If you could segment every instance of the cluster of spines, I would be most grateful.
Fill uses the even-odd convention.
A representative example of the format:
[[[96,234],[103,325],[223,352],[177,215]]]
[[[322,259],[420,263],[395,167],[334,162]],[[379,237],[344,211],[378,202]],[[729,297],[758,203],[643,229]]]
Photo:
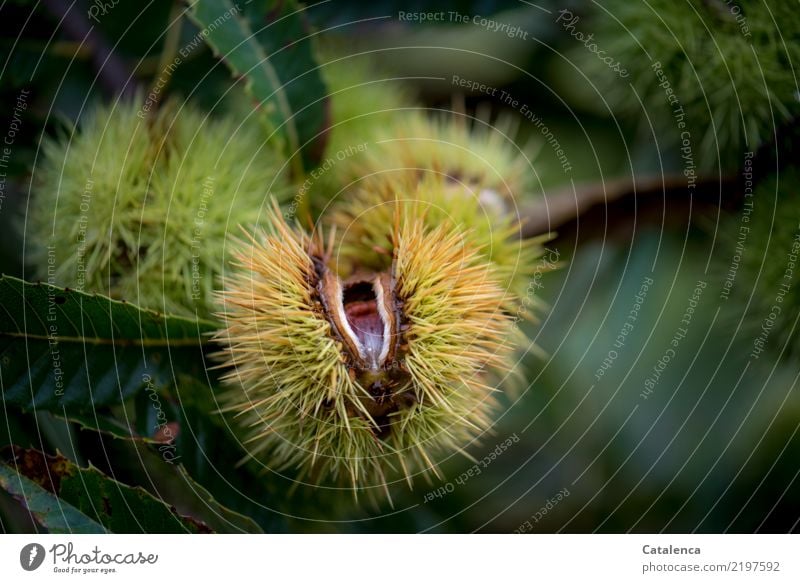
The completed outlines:
[[[385,228],[399,212],[401,216],[418,218],[430,227],[442,226],[462,235],[466,245],[475,250],[470,259],[475,264],[486,263],[502,286],[508,311],[516,311],[521,305],[532,306],[534,313],[539,306],[539,298],[528,298],[530,283],[540,265],[543,247],[549,236],[525,239],[520,236],[520,224],[513,214],[497,210],[495,206],[483,204],[478,191],[434,175],[429,175],[416,182],[389,180],[374,184],[369,188],[358,189],[331,210],[329,221],[340,234],[338,256],[344,264],[356,262],[374,269],[384,269],[391,260],[393,243]]]
[[[355,488],[388,487],[386,469],[398,470],[408,479],[416,473],[436,472],[436,456],[443,450],[459,450],[489,427],[495,392],[485,381],[486,370],[510,368],[512,322],[502,308],[502,290],[487,267],[474,261],[474,253],[459,234],[443,228],[429,230],[421,221],[397,221],[394,232],[396,293],[407,324],[403,329],[404,358],[401,365],[410,377],[411,401],[391,414],[389,431],[379,437],[379,427],[363,406],[364,388],[359,386],[316,296],[318,292],[319,263],[329,258],[318,238],[310,236],[298,227],[289,227],[276,210],[270,216],[271,231],[235,243],[235,261],[221,297],[223,310],[219,315],[228,325],[217,336],[225,347],[222,356],[230,369],[225,378],[234,388],[227,393],[227,410],[242,416],[248,429],[246,448],[252,457],[268,456],[270,468],[300,468],[300,478],[345,480]]]
[[[34,175],[37,201],[29,213],[33,231],[42,235],[30,256],[40,270],[47,266],[45,246],[52,240],[56,266],[54,275],[42,271],[40,277],[55,276],[55,283],[103,293],[164,312],[207,317],[214,309],[212,294],[224,265],[224,246],[231,225],[258,223],[266,195],[284,196],[287,192],[286,177],[281,174],[279,159],[253,128],[239,126],[233,118],[209,116],[190,105],[168,100],[156,111],[142,116],[136,100],[98,107],[67,135],[44,141],[44,156]]]
[[[404,95],[391,94],[383,83],[370,83],[359,73],[334,78],[332,149],[343,148],[365,139],[367,148],[339,158],[322,172],[313,186],[331,196],[311,197],[327,201],[321,223],[332,234],[326,246],[299,227],[288,227],[277,210],[271,214],[271,232],[237,244],[238,262],[224,288],[222,318],[229,326],[217,337],[226,347],[230,408],[247,419],[249,453],[275,469],[299,468],[298,478],[333,483],[346,480],[355,490],[385,490],[393,477],[437,474],[437,461],[442,453],[461,451],[490,428],[498,393],[495,383],[514,372],[513,356],[523,337],[513,318],[539,302],[528,293],[546,239],[522,240],[514,213],[516,197],[529,190],[530,160],[513,142],[514,124],[507,118],[492,126],[485,114],[469,124],[463,114],[428,116]],[[387,398],[398,404],[381,420],[369,414],[386,397],[363,384],[387,373],[359,370],[342,335],[341,324],[320,300],[322,272],[332,271],[344,283],[332,287],[339,295],[347,280],[365,273],[387,273],[400,315],[398,354],[391,362],[408,381]],[[271,282],[253,287],[250,278]],[[362,126],[357,136],[343,129]],[[345,78],[357,87],[338,87]],[[285,323],[284,313],[300,319]],[[284,274],[287,261],[295,265]]]
[[[776,125],[798,115],[797,84],[793,63],[800,61],[800,19],[795,2],[780,0],[769,4],[758,2],[714,2],[699,0],[678,3],[665,0],[646,2],[611,0],[589,14],[594,17],[585,24],[594,34],[594,42],[623,65],[631,78],[622,80],[594,53],[579,45],[568,55],[586,72],[605,106],[641,118],[643,130],[655,131],[660,141],[676,143],[690,135],[697,151],[705,153],[697,162],[701,168],[714,168],[720,160],[723,168],[737,167],[745,148],[752,150],[771,141]],[[687,131],[677,131],[677,115]],[[664,80],[674,94],[666,95]]]

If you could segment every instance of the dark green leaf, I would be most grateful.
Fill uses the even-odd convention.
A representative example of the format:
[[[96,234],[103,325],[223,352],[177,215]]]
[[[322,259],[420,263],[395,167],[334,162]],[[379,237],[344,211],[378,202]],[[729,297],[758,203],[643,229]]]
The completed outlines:
[[[211,532],[207,525],[191,518],[178,515],[175,510],[142,488],[125,485],[104,474],[91,465],[87,468],[79,467],[61,455],[50,456],[33,449],[23,449],[14,447],[7,451],[8,468],[15,467],[19,473],[79,511],[83,515],[98,523],[111,532],[122,533],[185,533]]]
[[[154,439],[146,435],[140,435],[131,427],[126,423],[110,414],[103,412],[92,411],[94,412],[72,412],[66,415],[62,420],[73,423],[80,429],[94,431],[123,439],[134,439],[146,444],[154,444],[159,443]]]
[[[161,314],[126,303],[45,284],[35,284],[0,275],[0,385],[5,403],[28,409],[43,409],[58,412],[91,412],[100,407],[116,404],[130,397],[144,386],[168,383],[177,370],[203,375],[202,345],[207,341],[206,334],[214,329],[213,323]]]
[[[217,532],[246,533],[264,532],[253,520],[219,503],[211,493],[192,477],[182,462],[188,461],[192,470],[200,472],[207,477],[208,472],[198,463],[198,459],[208,461],[208,453],[194,451],[200,442],[214,442],[217,447],[211,454],[235,447],[235,443],[225,441],[222,431],[207,419],[213,414],[208,407],[200,409],[195,406],[180,410],[165,390],[157,398],[163,401],[171,430],[177,434],[175,439],[165,441],[167,436],[152,413],[155,403],[149,398],[150,392],[142,392],[134,401],[133,407],[136,411],[134,423],[138,431],[115,417],[101,414],[71,415],[66,421],[76,423],[82,430],[112,437],[117,443],[130,450],[126,455],[137,462],[146,475],[143,486],[153,486],[160,497],[177,508],[180,513],[200,519]],[[218,462],[229,475],[227,479],[235,481],[233,465],[228,462],[229,455],[221,454]],[[102,439],[103,451],[110,451],[110,441]],[[198,383],[191,383],[192,390],[197,391],[202,385]],[[124,414],[119,416],[130,420],[134,415]],[[113,468],[115,475],[120,467],[118,463]]]
[[[256,505],[245,506],[233,496],[232,489],[244,483],[258,493],[257,500],[264,501],[273,499],[244,468],[234,468],[237,457],[231,455],[236,446],[205,424],[186,426],[182,415],[180,424],[174,424],[179,438],[169,443],[146,442],[140,438],[123,438],[111,432],[79,431],[77,437],[81,450],[102,471],[129,485],[139,485],[177,509],[179,514],[201,520],[216,532],[233,533],[264,532],[255,519],[269,527],[271,531],[276,530],[275,525],[263,520],[263,508]],[[197,470],[196,461],[198,457],[214,464],[225,477],[219,480],[226,488],[216,490],[232,500],[236,508],[231,505],[231,501],[211,492],[190,473]],[[203,442],[213,444],[207,452],[196,451],[197,446],[191,438],[199,432],[205,435]],[[191,415],[204,419],[209,416],[207,412],[192,411]],[[190,461],[191,469],[182,465],[184,461]],[[272,516],[273,523],[280,517]],[[188,439],[180,438],[183,432]],[[219,485],[211,480],[212,487]],[[170,409],[170,419],[174,415]]]
[[[214,498],[210,492],[194,481],[183,466],[178,466],[177,471],[184,487],[192,492],[194,496],[185,496],[184,501],[193,501],[193,516],[202,516],[207,523],[217,532],[244,533],[263,533],[261,527],[249,517],[234,511],[222,505]]]
[[[254,504],[250,506],[240,504],[230,496],[234,484],[247,483],[246,477],[250,477],[249,483],[255,491],[257,484],[244,470],[227,474],[227,489],[221,492],[230,499],[224,499],[215,492],[210,492],[206,485],[191,475],[189,469],[181,465],[185,460],[196,457],[195,452],[182,450],[183,442],[178,441],[174,444],[148,445],[137,439],[122,439],[107,435],[83,430],[80,435],[83,450],[101,450],[93,460],[98,465],[102,464],[103,470],[128,484],[141,486],[176,508],[180,514],[201,520],[215,531],[222,533],[260,533],[263,529],[254,520],[264,522],[259,515],[260,508]],[[231,453],[233,445],[229,442],[218,442],[219,447],[210,451],[207,455],[220,457],[216,462],[222,471],[228,471],[236,459]],[[262,488],[258,499],[262,501],[269,499]]]
[[[323,139],[326,122],[325,100],[326,90],[313,56],[309,29],[306,24],[304,11],[293,1],[254,1],[243,7],[232,0],[198,0],[191,4],[189,14],[216,55],[223,59],[236,77],[244,77],[246,91],[259,103],[259,111],[270,132],[276,132],[283,138],[285,151],[294,161],[301,162],[295,154],[300,153],[307,169],[318,163],[324,149]]]
[[[39,524],[47,529],[51,533],[105,533],[103,526],[91,519],[69,503],[65,502],[41,486],[22,475],[8,465],[0,463],[0,487],[24,505],[31,513]]]
[[[117,416],[131,420],[135,433],[159,438],[174,437],[170,442],[149,447],[150,453],[158,454],[170,463],[157,459],[152,464],[149,456],[142,456],[148,478],[163,473],[163,479],[158,480],[160,491],[164,487],[181,489],[181,477],[175,476],[170,465],[179,465],[193,481],[200,485],[216,500],[230,510],[250,517],[267,532],[286,531],[286,491],[294,484],[289,477],[283,478],[254,463],[240,464],[245,455],[231,418],[217,413],[220,405],[216,391],[210,383],[183,376],[174,385],[163,387],[154,398],[151,393],[143,392],[124,404],[126,409]],[[228,529],[245,529],[249,527],[223,515],[230,524]],[[181,499],[202,497],[191,483],[183,490],[192,490],[191,496],[181,495]],[[136,453],[116,457],[136,458],[145,448],[132,441],[136,446]],[[164,435],[163,424],[170,428],[170,436]],[[159,412],[163,412],[161,421],[158,420]],[[200,516],[192,509],[191,515]]]

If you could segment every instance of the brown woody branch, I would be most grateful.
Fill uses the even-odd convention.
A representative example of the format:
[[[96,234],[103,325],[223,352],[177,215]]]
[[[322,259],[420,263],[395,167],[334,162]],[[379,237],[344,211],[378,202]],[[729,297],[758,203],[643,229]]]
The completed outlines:
[[[98,34],[90,24],[85,14],[81,12],[78,4],[64,0],[44,0],[43,4],[51,15],[58,21],[66,36],[74,41],[81,43],[81,52],[87,51],[91,56],[91,60],[101,85],[110,95],[130,95],[134,93],[136,88],[131,70],[123,60],[116,55],[102,36]]]
[[[698,178],[693,189],[688,188],[686,177],[680,174],[670,174],[631,178],[622,178],[609,181],[568,186],[546,193],[534,202],[522,208],[522,235],[527,238],[555,231],[559,240],[594,238],[601,234],[605,236],[627,234],[638,224],[659,224],[663,226],[682,224],[692,220],[692,216],[716,208],[736,208],[741,198],[736,177],[727,176]]]

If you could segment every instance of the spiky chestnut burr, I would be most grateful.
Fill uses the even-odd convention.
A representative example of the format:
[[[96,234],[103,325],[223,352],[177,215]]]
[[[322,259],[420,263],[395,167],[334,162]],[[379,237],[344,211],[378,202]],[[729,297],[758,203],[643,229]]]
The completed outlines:
[[[529,316],[540,302],[532,292],[531,282],[537,270],[542,270],[542,244],[548,237],[531,240],[521,239],[515,214],[517,198],[532,190],[531,171],[527,154],[513,142],[518,128],[512,117],[502,117],[493,125],[489,124],[489,110],[481,110],[471,122],[463,114],[438,112],[430,116],[411,97],[373,69],[370,62],[362,57],[330,58],[324,69],[331,92],[333,119],[328,152],[332,162],[314,185],[314,199],[326,202],[333,198],[333,205],[324,213],[343,235],[339,250],[345,262],[377,270],[387,269],[392,257],[391,233],[385,230],[399,206],[405,215],[414,208],[429,226],[444,224],[462,231],[481,261],[488,260],[498,280],[508,291],[508,310],[518,312],[521,306]],[[353,145],[366,144],[364,150],[353,153]],[[349,155],[335,157],[341,151]]]
[[[721,297],[725,298],[721,321],[727,333],[750,341],[751,359],[786,359],[796,363],[800,360],[800,335],[796,318],[800,312],[800,273],[795,266],[800,249],[800,205],[797,199],[796,186],[800,181],[800,167],[789,165],[779,173],[769,174],[758,179],[754,191],[745,198],[745,207],[740,216],[728,216],[717,229],[712,226],[719,237],[713,270],[722,285]]]
[[[399,124],[408,117],[409,111],[420,107],[405,79],[393,79],[390,75],[378,71],[371,60],[363,56],[341,55],[328,51],[332,54],[322,55],[321,71],[326,83],[330,100],[332,122],[329,134],[327,152],[334,153],[364,141],[371,141],[389,125]]]
[[[311,181],[312,199],[320,205],[350,197],[351,189],[370,188],[388,181],[404,180],[410,188],[420,179],[432,174],[444,176],[477,192],[484,204],[513,211],[516,198],[530,191],[532,173],[526,150],[516,146],[517,123],[512,116],[502,116],[492,124],[488,109],[480,109],[474,120],[457,112],[426,111],[407,89],[407,85],[379,72],[369,58],[362,56],[343,56],[329,50],[322,69],[330,91],[332,122],[328,135],[326,161],[318,178]]]
[[[329,48],[321,50],[320,67],[328,89],[331,122],[326,131],[326,147],[322,166],[308,182],[308,195],[313,206],[322,214],[331,200],[342,196],[352,175],[347,169],[362,162],[358,162],[383,134],[386,127],[402,125],[406,119],[421,107],[414,98],[407,80],[393,78],[389,75],[376,69],[371,59],[363,55],[350,55]]]
[[[296,468],[299,478],[332,483],[347,481],[354,490],[388,491],[388,485],[398,473],[410,481],[416,473],[437,472],[436,459],[440,453],[461,450],[490,425],[490,414],[495,404],[494,390],[488,383],[488,370],[506,372],[512,368],[511,356],[515,327],[502,306],[504,291],[460,236],[445,228],[428,229],[419,221],[395,222],[391,232],[395,244],[390,268],[383,272],[362,272],[341,280],[332,264],[331,243],[287,225],[276,209],[271,215],[269,230],[236,242],[233,265],[220,295],[224,327],[216,337],[224,348],[219,355],[227,366],[225,410],[239,415],[248,435],[245,444],[248,454],[274,469]]]
[[[682,145],[690,137],[700,169],[736,168],[745,150],[754,150],[772,141],[776,125],[796,117],[800,112],[794,63],[800,62],[800,13],[795,2],[780,0],[768,3],[707,0],[632,2],[625,0],[610,0],[601,4],[588,5],[585,21],[565,8],[559,12],[558,21],[565,31],[572,25],[571,35],[592,33],[592,46],[578,41],[565,59],[581,70],[573,85],[563,89],[582,105],[607,116],[609,106],[615,112],[640,120],[645,140],[657,139],[662,153],[667,145]],[[595,51],[586,49],[591,46],[600,47],[625,69],[623,80]],[[558,79],[569,80],[569,75],[556,75]],[[667,87],[674,93],[664,94]],[[588,101],[580,95],[591,95]]]
[[[452,112],[436,112],[431,115],[419,111],[407,113],[400,119],[390,121],[373,131],[373,140],[362,155],[352,157],[335,167],[336,176],[341,186],[357,188],[372,189],[386,182],[394,183],[401,182],[409,188],[425,178],[438,177],[472,191],[484,206],[491,206],[499,210],[514,212],[515,201],[532,190],[531,180],[532,172],[528,155],[513,142],[518,127],[513,117],[502,117],[493,124],[489,123],[487,110],[471,120],[463,114]]]
[[[504,308],[510,312],[521,312],[533,317],[540,303],[531,284],[537,273],[550,268],[552,263],[539,261],[544,253],[543,245],[551,236],[526,239],[522,238],[516,217],[499,206],[483,199],[480,191],[437,174],[428,174],[415,181],[409,181],[408,176],[373,182],[370,186],[355,190],[334,206],[328,220],[340,234],[340,243],[337,249],[342,261],[360,265],[376,270],[386,269],[391,261],[394,243],[384,227],[398,213],[407,220],[419,219],[431,227],[437,226],[455,232],[461,232],[466,243],[475,250],[474,261],[486,264],[505,291]]]
[[[149,308],[179,314],[208,316],[213,309],[212,294],[223,266],[226,235],[233,225],[257,223],[268,191],[278,195],[288,192],[278,156],[265,146],[256,129],[240,126],[231,116],[211,117],[192,106],[171,101],[145,116],[135,101],[102,106],[83,117],[79,128],[43,143],[43,158],[34,171],[34,198],[28,219],[34,246],[29,257],[42,279],[52,276],[56,283],[132,301]]]

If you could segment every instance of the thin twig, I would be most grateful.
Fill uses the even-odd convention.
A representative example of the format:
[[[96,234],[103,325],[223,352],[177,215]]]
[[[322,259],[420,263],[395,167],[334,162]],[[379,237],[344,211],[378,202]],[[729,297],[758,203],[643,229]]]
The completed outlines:
[[[182,16],[185,11],[181,0],[173,0],[173,4],[168,19],[169,26],[162,50],[157,70],[157,76],[153,78],[150,89],[150,95],[153,95],[157,105],[172,76],[163,74],[175,60],[179,47],[183,22]]]
[[[91,60],[96,70],[101,85],[109,94],[126,96],[133,94],[136,88],[131,70],[123,60],[116,56],[103,38],[95,30],[76,3],[68,0],[44,0],[43,4],[54,18],[60,22],[66,36],[81,43],[91,54]]]
[[[564,187],[548,193],[522,209],[522,236],[532,237],[550,232],[558,231],[579,221],[580,217],[592,211],[613,209],[620,212],[605,212],[610,222],[630,219],[633,211],[658,203],[668,206],[672,204],[689,202],[691,196],[697,196],[704,202],[721,204],[727,199],[731,199],[729,188],[735,181],[734,177],[702,177],[697,180],[693,189],[688,189],[686,176],[678,175],[656,175],[633,179],[629,178]]]

